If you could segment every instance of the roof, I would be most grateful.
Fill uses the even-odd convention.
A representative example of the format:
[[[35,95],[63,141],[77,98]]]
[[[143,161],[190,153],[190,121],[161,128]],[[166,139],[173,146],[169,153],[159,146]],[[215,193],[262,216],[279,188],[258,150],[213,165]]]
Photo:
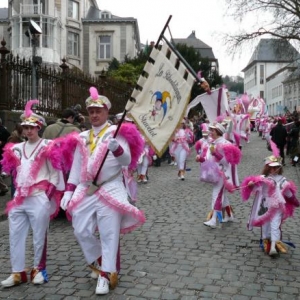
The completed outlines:
[[[275,63],[289,62],[293,61],[299,57],[299,53],[288,41],[280,39],[261,39],[258,44],[254,51],[250,60],[246,67],[242,71],[244,72],[256,63],[259,62],[277,62]]]
[[[101,13],[102,11],[95,7],[91,6],[85,18],[82,18],[82,23],[107,23],[133,23],[135,28],[136,37],[137,43],[140,48],[140,38],[138,24],[137,19],[136,19],[132,17],[122,17],[116,16],[112,14],[109,12],[111,14],[111,18],[101,18]],[[103,10],[103,12],[108,12],[105,10]]]
[[[0,19],[1,21],[6,20],[8,20],[8,8],[0,8]]]
[[[172,41],[175,44],[184,44],[189,47],[192,47],[198,50],[203,58],[207,58],[211,60],[216,60],[216,59],[213,52],[212,47],[211,47],[196,37],[195,31],[191,31],[193,32],[186,38],[173,38]]]
[[[300,77],[300,69],[299,62],[296,67],[295,69],[294,67],[294,71],[289,74],[291,75],[287,76],[287,78],[283,81],[281,82],[283,83],[287,83],[293,81],[298,81]]]
[[[88,12],[85,18],[82,19],[83,22],[124,22],[137,22],[137,19],[136,19],[132,17],[122,17],[116,16],[112,14],[110,19],[104,18],[100,18],[101,12],[103,12],[95,7],[90,7]]]

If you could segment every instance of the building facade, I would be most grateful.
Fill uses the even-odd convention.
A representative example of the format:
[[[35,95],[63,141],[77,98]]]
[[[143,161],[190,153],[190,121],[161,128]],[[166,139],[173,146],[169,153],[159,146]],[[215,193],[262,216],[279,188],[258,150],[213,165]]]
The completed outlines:
[[[32,46],[31,39],[24,34],[28,30],[30,19],[38,24],[42,30],[42,34],[39,36],[36,51],[36,56],[41,56],[44,63],[56,66],[60,66],[62,58],[65,58],[70,67],[75,67],[92,75],[96,75],[107,68],[108,64],[114,57],[122,62],[125,56],[135,57],[140,48],[139,30],[137,20],[133,18],[125,18],[114,16],[111,12],[99,9],[98,5],[96,0],[12,0],[8,2],[7,16],[4,15],[4,11],[0,12],[0,30],[7,43],[7,48],[12,51],[12,55],[17,55],[22,58],[29,59],[32,57]]]
[[[193,32],[186,38],[173,38],[172,41],[175,44],[184,44],[189,47],[193,47],[194,49],[200,53],[201,57],[209,59],[211,71],[214,72],[214,71],[219,72],[219,65],[218,60],[214,55],[212,47],[211,47],[196,37],[196,35],[195,31],[191,31]]]
[[[289,42],[277,39],[261,39],[258,44],[247,66],[242,70],[244,73],[244,90],[250,97],[254,98],[259,97],[264,99],[268,108],[269,115],[277,115],[283,113],[288,102],[285,98],[285,91],[284,82],[289,75],[296,69],[294,63],[299,57],[299,53]]]

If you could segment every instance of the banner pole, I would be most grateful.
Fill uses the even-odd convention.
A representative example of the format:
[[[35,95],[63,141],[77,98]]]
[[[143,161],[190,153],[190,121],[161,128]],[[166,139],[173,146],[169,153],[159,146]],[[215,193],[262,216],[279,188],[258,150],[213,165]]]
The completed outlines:
[[[160,35],[155,45],[155,48],[157,48],[159,44],[160,41],[164,35],[164,33],[167,28],[172,17],[172,15],[170,15]]]
[[[97,185],[97,179],[101,171],[106,159],[109,152],[108,148],[107,150],[96,174],[93,180],[92,185],[90,191],[90,193],[92,193],[98,188]],[[123,122],[128,111],[125,106],[125,108],[123,114],[116,130],[113,137],[116,138],[116,137]],[[159,43],[163,36],[165,31],[167,28],[170,21],[172,17],[172,15],[170,15],[161,33],[155,46],[157,48],[159,44]],[[128,101],[130,101],[129,99]]]
[[[176,53],[179,58],[185,66],[189,71],[195,78],[198,83],[201,84],[202,82],[199,78],[196,73],[190,66],[188,63],[171,43],[163,36],[164,37],[162,37],[169,47],[170,47],[172,51]]]

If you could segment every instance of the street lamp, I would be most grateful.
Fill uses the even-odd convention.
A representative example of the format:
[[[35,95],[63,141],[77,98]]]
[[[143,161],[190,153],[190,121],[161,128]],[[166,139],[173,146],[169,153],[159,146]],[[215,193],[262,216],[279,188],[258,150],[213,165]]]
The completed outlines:
[[[32,45],[32,87],[31,98],[33,99],[37,99],[37,74],[36,70],[38,65],[42,63],[42,57],[38,56],[36,56],[36,50],[37,42],[39,37],[42,33],[42,30],[38,24],[32,20],[30,20],[29,28],[28,29],[25,33],[26,36],[30,38]]]

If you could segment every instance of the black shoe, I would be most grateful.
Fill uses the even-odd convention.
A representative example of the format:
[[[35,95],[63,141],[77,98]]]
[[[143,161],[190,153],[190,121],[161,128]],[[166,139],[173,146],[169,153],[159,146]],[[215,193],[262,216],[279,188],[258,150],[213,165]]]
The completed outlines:
[[[0,191],[0,196],[3,196],[7,194],[8,193],[8,189],[6,190],[4,190]]]

